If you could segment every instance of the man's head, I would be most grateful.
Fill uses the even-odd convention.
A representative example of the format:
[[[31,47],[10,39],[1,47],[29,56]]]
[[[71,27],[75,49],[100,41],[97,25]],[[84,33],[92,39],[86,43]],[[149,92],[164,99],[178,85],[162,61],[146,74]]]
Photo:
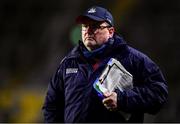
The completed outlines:
[[[113,17],[112,17],[111,13],[104,8],[96,6],[94,6],[92,7],[86,11],[85,12],[83,15],[78,16],[77,20],[76,18],[77,23],[82,24],[82,40],[84,44],[89,51],[91,51],[100,47],[105,43],[107,42],[109,38],[113,37],[114,31]]]

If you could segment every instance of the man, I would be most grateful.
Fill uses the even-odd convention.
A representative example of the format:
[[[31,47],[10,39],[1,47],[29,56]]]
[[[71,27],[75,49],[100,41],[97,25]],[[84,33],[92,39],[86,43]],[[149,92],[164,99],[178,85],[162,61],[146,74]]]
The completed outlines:
[[[166,103],[168,94],[166,82],[159,68],[149,57],[137,50],[131,47],[115,32],[113,18],[110,12],[104,8],[96,6],[93,6],[82,15],[78,16],[76,20],[79,24],[82,24],[82,40],[62,61],[51,81],[49,84],[48,89],[43,108],[45,120],[47,122],[68,122],[72,123],[85,122],[134,122],[143,122],[144,113],[156,114],[160,109],[164,103]],[[125,91],[116,90],[112,92],[107,92],[102,95],[104,95],[103,99],[99,97],[96,91],[93,87],[93,84],[97,77],[101,74],[107,63],[112,58],[117,59],[125,68],[129,72],[133,75],[133,88]]]

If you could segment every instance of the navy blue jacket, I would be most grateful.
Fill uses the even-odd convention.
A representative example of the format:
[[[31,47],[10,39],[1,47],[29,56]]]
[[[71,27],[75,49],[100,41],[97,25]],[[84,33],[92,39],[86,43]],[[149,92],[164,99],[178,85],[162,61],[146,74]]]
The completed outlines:
[[[167,88],[167,84],[158,66],[148,57],[144,54],[137,50],[127,45],[125,41],[120,37],[115,34],[113,39],[103,53],[93,57],[101,60],[97,69],[93,69],[92,65],[95,63],[94,59],[84,57],[82,51],[84,47],[83,43],[81,43],[74,48],[62,61],[51,81],[48,86],[48,90],[46,96],[43,108],[45,122],[86,122],[126,122],[126,120],[119,111],[131,113],[131,117],[127,122],[143,122],[144,113],[156,114],[167,100],[168,93]],[[118,111],[109,111],[104,107],[102,103],[102,99],[98,97],[97,93],[93,87],[93,83],[100,74],[104,68],[108,60],[113,57],[117,59],[133,76],[133,82],[134,88],[123,92],[116,90],[118,97]]]

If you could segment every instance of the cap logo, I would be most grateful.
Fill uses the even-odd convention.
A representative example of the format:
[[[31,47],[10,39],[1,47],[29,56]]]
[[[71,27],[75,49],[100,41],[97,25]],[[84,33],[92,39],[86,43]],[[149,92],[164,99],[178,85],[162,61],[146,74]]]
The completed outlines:
[[[91,8],[88,12],[89,13],[95,13],[96,11],[96,9],[95,8]]]

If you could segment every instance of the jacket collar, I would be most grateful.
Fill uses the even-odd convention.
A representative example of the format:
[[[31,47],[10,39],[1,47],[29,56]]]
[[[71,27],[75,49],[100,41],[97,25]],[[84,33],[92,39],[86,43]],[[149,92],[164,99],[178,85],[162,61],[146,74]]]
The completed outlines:
[[[114,34],[113,38],[109,40],[113,40],[112,41],[108,41],[109,43],[107,47],[104,52],[100,55],[98,56],[102,58],[110,56],[115,55],[118,53],[122,53],[120,52],[123,51],[127,46],[126,42],[124,41],[122,37],[117,34]],[[86,48],[82,42],[83,41],[79,41],[79,44],[75,46],[67,56],[67,58],[78,58],[82,56],[84,56],[83,53],[83,49],[87,49]]]

